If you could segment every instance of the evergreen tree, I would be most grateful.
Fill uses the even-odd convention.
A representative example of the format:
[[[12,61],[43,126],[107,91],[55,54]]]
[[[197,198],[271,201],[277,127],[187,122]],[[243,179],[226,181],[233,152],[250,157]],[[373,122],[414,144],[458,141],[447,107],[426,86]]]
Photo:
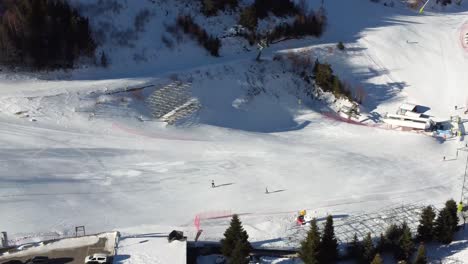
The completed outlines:
[[[456,202],[452,199],[450,200],[448,200],[445,204],[445,209],[446,207],[448,211],[451,217],[450,216],[451,222],[450,220],[450,225],[454,233],[455,232],[456,232],[458,228],[458,223],[459,219],[457,213],[457,206]]]
[[[387,229],[385,233],[386,242],[388,243],[388,249],[394,251],[395,253],[398,249],[399,242],[401,237],[403,233],[403,231],[400,227],[395,224],[391,224]]]
[[[371,262],[373,258],[375,253],[375,249],[373,243],[370,232],[368,233],[366,237],[364,239],[362,245],[362,256],[361,261],[362,259],[362,263],[367,263]]]
[[[316,80],[316,83],[325,91],[332,91],[333,73],[330,64],[325,64],[319,63],[317,66],[317,72],[315,76]]]
[[[376,247],[376,252],[381,253],[383,253],[386,247],[386,240],[382,232],[380,235],[380,237]]]
[[[314,75],[316,75],[318,71],[318,66],[320,63],[317,57],[314,63],[313,72]]]
[[[238,215],[234,214],[231,220],[229,228],[225,231],[224,235],[224,239],[221,240],[221,251],[223,255],[227,257],[231,257],[236,246],[238,242],[242,245],[237,248],[238,251],[242,251],[242,254],[248,255],[251,249],[251,245],[248,241],[248,234],[244,229]]]
[[[414,262],[414,264],[425,264],[427,263],[427,259],[424,245],[425,244],[421,243],[418,248],[416,258]]]
[[[247,248],[245,243],[244,243],[240,240],[238,240],[235,245],[234,249],[232,250],[231,257],[228,261],[229,264],[248,264],[249,262],[248,255],[249,257],[249,251],[251,251]]]
[[[344,43],[340,41],[339,43],[338,41],[337,48],[340,50],[344,50],[345,48],[344,44],[342,44]]]
[[[219,10],[225,10],[226,8],[227,7],[233,9],[238,6],[238,0],[201,0],[202,4],[202,12],[207,16],[211,16],[216,15]]]
[[[432,207],[431,206],[427,206],[427,207],[423,209],[419,222],[419,224],[417,230],[417,238],[422,241],[431,241],[433,237],[434,230],[434,220],[436,215]]]
[[[299,252],[299,256],[305,264],[319,264],[320,235],[316,219],[313,219],[310,223],[310,229],[305,240],[301,242],[301,246]]]
[[[357,236],[356,232],[353,237],[353,239],[348,248],[348,253],[350,257],[356,259],[360,257],[361,255],[362,250],[362,246],[360,242],[357,237]]]
[[[106,55],[105,52],[102,52],[101,54],[100,63],[102,67],[107,68],[108,66],[108,60]]]
[[[380,254],[377,253],[373,259],[371,263],[372,264],[383,264],[383,261],[381,257],[380,258]]]
[[[333,221],[333,217],[330,215],[328,215],[326,221],[322,237],[320,244],[320,263],[325,263],[323,264],[331,263],[335,263],[338,257],[338,243],[334,233]]]
[[[454,221],[452,218],[452,215],[448,208],[443,208],[439,213],[434,225],[434,235],[437,240],[438,241],[445,244],[449,244],[452,241],[454,233],[453,225]]]
[[[411,232],[409,228],[406,223],[403,223],[401,227],[402,233],[400,240],[399,238],[398,249],[398,254],[397,258],[401,260],[409,260],[410,256],[411,256],[414,245],[412,239]]]
[[[335,95],[340,95],[342,92],[342,85],[338,77],[337,76],[333,76],[332,90]]]
[[[256,13],[255,7],[251,6],[249,7],[247,7],[241,12],[240,17],[239,24],[250,30],[254,31],[256,29],[258,22],[257,18]]]
[[[217,8],[216,1],[218,0],[202,0],[202,11],[205,15],[209,16],[216,15],[216,14],[218,10],[218,6]]]

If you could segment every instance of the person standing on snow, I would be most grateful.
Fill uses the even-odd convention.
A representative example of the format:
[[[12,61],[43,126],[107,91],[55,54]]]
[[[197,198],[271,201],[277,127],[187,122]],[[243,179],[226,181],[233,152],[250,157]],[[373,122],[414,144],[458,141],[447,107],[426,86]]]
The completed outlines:
[[[465,217],[463,213],[464,205],[463,207],[463,203],[464,202],[460,201],[457,207],[457,212],[458,216],[462,218],[463,220],[463,226],[465,229]]]
[[[212,181],[212,188],[215,188],[216,187],[213,179]]]

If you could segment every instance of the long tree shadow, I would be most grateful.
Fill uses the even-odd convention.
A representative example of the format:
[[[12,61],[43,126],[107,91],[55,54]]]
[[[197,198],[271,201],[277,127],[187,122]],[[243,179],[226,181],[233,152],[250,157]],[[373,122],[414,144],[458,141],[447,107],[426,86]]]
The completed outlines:
[[[454,241],[447,245],[442,245],[434,243],[430,243],[426,245],[427,249],[426,251],[430,259],[438,260],[449,259],[454,255],[462,251],[465,251],[468,247],[468,229],[463,229],[468,226],[468,224],[464,224],[466,225],[456,233]]]
[[[278,242],[280,242],[284,240],[281,238],[273,238],[275,239],[270,239],[259,241],[251,242],[251,245],[254,247],[261,247],[262,245]]]
[[[116,255],[115,257],[114,255],[113,262],[111,263],[116,264],[120,264],[124,263],[124,261],[129,259],[132,257],[129,255]]]
[[[74,259],[72,258],[68,258],[70,257],[66,258],[65,257],[63,258],[58,258],[48,259],[50,260],[46,263],[55,264],[64,264],[73,262]]]

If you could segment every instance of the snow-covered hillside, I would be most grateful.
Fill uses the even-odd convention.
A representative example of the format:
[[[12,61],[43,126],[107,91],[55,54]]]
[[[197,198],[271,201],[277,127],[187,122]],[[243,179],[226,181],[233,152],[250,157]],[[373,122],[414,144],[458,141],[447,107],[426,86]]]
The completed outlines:
[[[468,7],[466,3],[445,9],[427,7],[422,15],[398,2],[393,8],[363,0],[325,1],[328,18],[327,32],[321,37],[281,42],[265,49],[261,62],[254,61],[258,51],[241,38],[227,37],[222,39],[221,58],[212,57],[186,36],[171,48],[164,44],[165,24],[174,23],[177,14],[189,13],[212,34],[220,37],[237,22],[236,14],[222,14],[208,19],[194,11],[198,7],[185,1],[102,1],[117,4],[103,7],[90,0],[70,1],[88,16],[101,37],[101,50],[109,54],[110,68],[84,67],[67,72],[25,73],[3,71],[0,75],[0,226],[12,236],[43,232],[70,233],[76,225],[83,225],[91,232],[150,225],[179,227],[192,239],[196,231],[193,221],[196,216],[217,216],[233,213],[240,214],[252,241],[279,246],[299,209],[306,209],[321,217],[327,214],[351,215],[409,203],[441,205],[447,199],[460,197],[464,170],[464,158],[455,159],[456,148],[465,146],[464,136],[441,142],[422,134],[384,129],[374,124],[387,112],[395,112],[401,103],[409,101],[429,107],[429,114],[443,120],[457,113],[464,121],[468,95],[467,84],[468,54],[459,38],[467,21]],[[363,112],[372,122],[369,126],[344,123],[327,115],[333,105],[308,98],[302,91],[307,84],[280,61],[274,60],[275,55],[292,52],[329,62],[339,77],[355,87],[362,86],[367,96],[363,103]],[[149,100],[156,92],[172,84],[187,84],[186,101],[195,100],[201,108],[169,126],[153,118],[154,110]],[[201,221],[203,232],[201,239],[220,239],[227,221]],[[134,18],[143,10],[149,10],[150,15],[142,31],[135,31]],[[322,0],[308,0],[309,7],[317,9]],[[343,52],[336,49],[337,41],[343,41],[346,47]],[[177,102],[174,107],[183,108],[186,102]],[[211,188],[212,179],[218,187]]]

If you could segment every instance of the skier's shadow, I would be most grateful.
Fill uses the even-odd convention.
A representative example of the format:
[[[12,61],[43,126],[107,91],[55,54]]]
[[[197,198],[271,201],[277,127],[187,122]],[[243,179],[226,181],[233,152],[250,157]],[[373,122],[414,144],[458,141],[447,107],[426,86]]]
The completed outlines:
[[[270,191],[266,194],[271,194],[275,193],[282,192],[286,191],[286,189],[279,189],[281,190]]]
[[[236,183],[226,183],[224,184],[220,184],[215,186],[215,188],[227,186],[235,184]]]

